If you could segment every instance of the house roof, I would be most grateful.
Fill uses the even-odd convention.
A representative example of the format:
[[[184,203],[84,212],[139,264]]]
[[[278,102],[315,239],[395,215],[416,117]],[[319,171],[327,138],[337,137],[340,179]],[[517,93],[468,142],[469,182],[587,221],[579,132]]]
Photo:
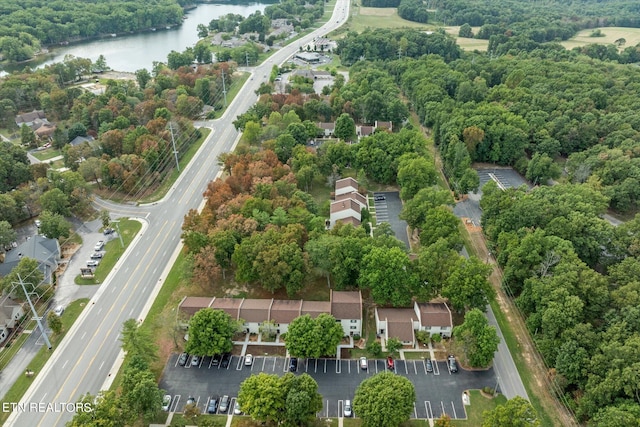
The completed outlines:
[[[335,291],[331,290],[331,313],[337,320],[356,319],[362,319],[362,299],[360,291]]]
[[[277,323],[289,323],[301,315],[301,310],[303,302],[302,300],[274,300],[271,306],[270,319]]]
[[[383,320],[387,322],[387,336],[397,338],[402,341],[413,341],[413,320],[418,320],[414,310],[410,308],[376,308],[377,315],[378,319]]]
[[[355,200],[351,198],[346,198],[348,199],[336,201],[331,203],[330,208],[330,213],[333,214],[344,211],[350,209],[358,213],[361,213],[361,205]]]
[[[201,309],[209,307],[213,302],[215,298],[209,297],[185,297],[179,305],[179,310],[191,316]]]
[[[46,121],[46,116],[43,110],[33,110],[32,112],[16,115],[15,120],[16,124],[19,126],[23,124],[33,123],[36,119],[45,119]]]
[[[359,219],[352,216],[349,216],[349,217],[337,219],[336,220],[335,222],[337,223],[339,222],[345,224],[350,224],[354,226],[354,227],[358,227],[363,223]]]
[[[301,315],[309,314],[311,318],[316,318],[319,314],[324,313],[331,313],[331,302],[327,301],[302,301]]]
[[[335,128],[335,123],[329,122],[318,122],[317,125],[318,128],[325,130],[329,130],[333,131]]]
[[[376,121],[375,124],[376,128],[392,129],[392,122],[388,121]]]
[[[269,312],[273,300],[269,299],[244,299],[240,306],[239,317],[247,322],[262,322],[269,319]]]
[[[357,133],[361,136],[368,136],[373,134],[375,129],[373,126],[363,125],[357,127]]]
[[[211,305],[211,308],[218,309],[226,312],[232,319],[237,320],[239,317],[239,308],[243,301],[243,299],[237,298],[216,298]]]
[[[0,264],[0,268],[12,264],[16,265],[22,257],[29,257],[47,265],[52,268],[56,268],[60,253],[59,244],[56,239],[49,239],[40,235],[30,236],[27,241],[21,244],[14,249],[6,253],[4,263]],[[4,275],[1,270],[0,274]],[[12,266],[9,271],[14,267]]]
[[[351,193],[346,193],[338,195],[335,196],[335,201],[342,201],[348,199],[352,199],[356,201],[365,206],[367,206],[367,198],[358,192],[349,192]]]
[[[75,146],[82,144],[84,142],[85,142],[89,143],[94,141],[94,138],[91,136],[77,136],[69,143],[70,145]]]
[[[51,135],[55,132],[56,128],[56,124],[44,123],[40,126],[34,131],[36,135],[40,137],[43,136],[47,136]]]
[[[419,303],[418,306],[420,314],[422,326],[429,326],[452,327],[453,325],[451,312],[445,303]]]
[[[358,181],[351,177],[347,177],[347,178],[340,179],[335,182],[335,189],[339,189],[351,187],[357,190],[359,186]]]

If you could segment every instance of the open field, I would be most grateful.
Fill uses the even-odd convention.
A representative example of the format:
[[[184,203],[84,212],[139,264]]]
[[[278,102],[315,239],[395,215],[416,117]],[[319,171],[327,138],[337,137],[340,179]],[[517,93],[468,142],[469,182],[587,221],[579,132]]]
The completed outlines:
[[[617,40],[623,37],[626,41],[625,45],[620,46],[620,50],[630,46],[634,46],[640,42],[640,28],[614,27],[602,27],[602,28],[589,29],[581,30],[575,37],[561,43],[565,48],[570,49],[591,44],[612,44]],[[590,37],[590,35],[596,29],[600,30],[604,37]]]
[[[354,7],[351,13],[352,15],[348,24],[349,29],[357,32],[361,32],[368,28],[390,28],[394,29],[401,28],[415,28],[427,30],[432,30],[433,26],[410,21],[404,19],[398,16],[396,8],[381,8],[359,7]]]
[[[458,37],[460,26],[450,26],[445,28],[446,33],[451,35],[455,37],[458,45],[464,50],[471,51],[475,50],[482,51],[486,51],[488,46],[488,40],[479,39],[471,38],[466,38]],[[475,34],[479,31],[480,27],[472,27],[473,34]]]

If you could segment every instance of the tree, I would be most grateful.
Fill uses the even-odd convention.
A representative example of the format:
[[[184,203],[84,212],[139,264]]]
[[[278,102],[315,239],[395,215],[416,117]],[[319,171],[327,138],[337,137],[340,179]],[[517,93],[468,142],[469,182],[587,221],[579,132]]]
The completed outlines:
[[[211,356],[231,351],[233,345],[232,338],[237,329],[237,325],[229,315],[223,311],[206,308],[196,312],[189,322],[189,339],[186,345],[185,350],[189,353],[204,356]]]
[[[316,418],[316,414],[322,409],[322,397],[318,392],[318,384],[310,375],[304,374],[298,376],[289,373],[282,377],[281,381],[285,390],[285,421],[288,425],[301,426],[307,425]]]
[[[31,147],[35,147],[36,143],[36,137],[34,131],[29,127],[25,124],[24,123],[21,127],[21,144],[24,146]]]
[[[529,162],[527,167],[526,178],[535,184],[546,184],[549,179],[557,179],[561,174],[561,167],[552,160],[546,153],[535,153]]]
[[[56,336],[62,332],[63,325],[60,316],[59,316],[53,311],[49,311],[48,315],[47,316],[47,323],[49,327]]]
[[[278,423],[282,420],[285,409],[285,391],[282,387],[280,378],[274,374],[266,374],[261,372],[257,375],[251,375],[241,383],[238,395],[238,402],[242,410],[254,420],[271,423]]]
[[[335,126],[334,135],[344,141],[351,141],[356,136],[356,132],[355,123],[349,114],[343,113],[336,119]]]
[[[79,410],[77,410],[72,420],[67,425],[67,427],[85,427],[89,426],[120,427],[125,427],[126,421],[124,418],[120,400],[115,391],[101,391],[96,397],[88,393],[82,396],[78,401],[81,405]]]
[[[491,411],[484,411],[483,418],[482,427],[522,427],[539,426],[540,424],[534,409],[528,401],[520,396],[517,396],[509,400],[504,404],[498,406]]]
[[[124,369],[122,384],[122,392],[120,397],[126,416],[130,421],[134,421],[142,417],[147,420],[151,419],[161,410],[163,391],[159,389],[155,376],[148,368],[140,369],[138,365],[130,362]],[[135,357],[141,357],[137,353]]]
[[[17,234],[9,222],[4,220],[0,220],[0,251],[4,250],[4,248],[9,246],[16,240]]]
[[[340,342],[344,334],[341,324],[331,315],[326,313],[322,313],[315,320],[308,315],[298,317],[290,323],[286,336],[286,346],[289,353],[293,356],[307,358],[318,358],[323,356],[336,354],[337,346]]]
[[[41,224],[40,227],[40,233],[46,237],[53,239],[68,238],[70,235],[70,231],[71,225],[62,215],[44,210],[40,215]]]
[[[50,212],[55,214],[59,214],[63,216],[71,216],[70,208],[69,199],[67,195],[61,190],[57,188],[52,189],[47,191],[40,196],[40,202],[42,209]]]
[[[388,352],[391,353],[395,353],[402,348],[402,343],[399,339],[395,337],[390,337],[386,342],[386,347]]]
[[[411,301],[412,294],[411,290],[414,286],[415,278],[410,268],[410,261],[407,254],[397,247],[388,248],[384,247],[373,247],[370,252],[363,257],[360,275],[358,282],[361,287],[371,289],[371,293],[374,301],[378,304],[390,304],[394,306],[407,306]]]
[[[407,378],[388,372],[384,372],[375,375],[363,381],[357,388],[353,403],[353,410],[362,420],[362,427],[396,427],[408,420],[414,408],[415,396],[415,390],[413,385]]]
[[[136,71],[135,74],[138,85],[141,90],[145,89],[148,83],[152,78],[152,77],[148,70],[143,68]]]
[[[455,339],[461,343],[467,359],[470,365],[475,368],[484,368],[489,366],[500,341],[496,331],[495,327],[488,325],[488,321],[483,312],[476,308],[466,313],[464,323],[454,328],[453,333]]]
[[[17,266],[12,269],[10,273],[3,277],[0,281],[1,287],[4,292],[10,293],[20,300],[25,300],[26,296],[21,286],[15,286],[14,284],[18,283],[21,277],[28,293],[34,293],[42,297],[44,290],[43,286],[40,286],[43,281],[44,276],[38,267],[38,262],[34,259],[26,257],[22,257]]]
[[[473,256],[467,259],[462,257],[458,259],[444,285],[442,292],[443,297],[448,298],[453,308],[458,311],[469,309],[477,308],[485,310],[490,298],[495,292],[487,280],[492,270],[490,266],[486,265],[476,257]]]
[[[100,217],[102,224],[103,228],[108,228],[111,223],[110,212],[105,209],[104,209],[100,211]]]
[[[405,220],[411,228],[420,228],[425,222],[427,212],[436,207],[443,205],[454,205],[454,200],[449,191],[443,190],[438,187],[434,186],[420,189],[411,200],[406,201],[400,214],[400,218]]]
[[[135,319],[128,319],[123,324],[121,335],[122,349],[129,355],[137,355],[147,362],[157,359],[157,348],[150,332],[146,329],[141,328]]]
[[[460,27],[458,36],[460,37],[467,38],[473,38],[473,32],[471,27],[467,22]]]
[[[424,223],[420,226],[420,242],[422,246],[428,246],[433,244],[440,239],[445,239],[451,249],[461,250],[463,242],[459,231],[460,219],[454,215],[450,208],[442,205],[429,210],[425,215]]]
[[[401,191],[400,195],[403,200],[410,200],[422,189],[436,184],[437,180],[437,173],[434,163],[423,157],[416,157],[400,163],[398,170],[397,181],[401,187]]]

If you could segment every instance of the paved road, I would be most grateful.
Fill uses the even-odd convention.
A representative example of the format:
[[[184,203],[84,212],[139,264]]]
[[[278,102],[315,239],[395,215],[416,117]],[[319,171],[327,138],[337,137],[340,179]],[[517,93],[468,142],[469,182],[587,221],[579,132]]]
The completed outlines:
[[[247,110],[257,99],[255,92],[263,80],[261,76],[269,74],[273,65],[282,63],[298,50],[299,44],[306,44],[314,38],[328,33],[346,21],[349,4],[348,0],[338,0],[332,18],[324,25],[291,46],[284,47],[263,64],[255,68],[254,77],[247,82],[221,118],[213,123],[214,129],[164,200],[155,204],[139,208],[111,206],[114,211],[138,217],[143,223],[142,230],[91,301],[26,393],[20,403],[26,404],[27,411],[13,411],[5,425],[22,427],[49,426],[63,426],[74,415],[61,406],[42,411],[36,404],[31,410],[29,404],[37,402],[63,404],[76,402],[85,392],[97,393],[106,381],[118,372],[114,367],[120,356],[119,333],[123,322],[130,318],[142,319],[149,307],[148,301],[154,298],[179,249],[182,220],[189,209],[196,208],[202,203],[202,195],[208,182],[215,178],[219,170],[217,160],[218,154],[232,150],[239,135],[231,123],[237,115]]]

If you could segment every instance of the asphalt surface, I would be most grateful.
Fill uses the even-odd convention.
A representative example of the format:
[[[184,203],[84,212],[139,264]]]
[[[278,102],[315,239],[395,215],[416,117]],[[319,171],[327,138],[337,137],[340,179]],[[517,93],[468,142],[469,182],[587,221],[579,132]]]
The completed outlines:
[[[407,231],[408,224],[399,218],[403,206],[398,191],[392,192],[374,192],[374,201],[376,225],[385,222],[390,224],[391,229],[394,233],[395,237],[402,241],[409,250],[410,246]],[[376,196],[383,196],[385,200],[375,200]]]
[[[298,43],[283,48],[254,70],[255,78],[248,80],[220,119],[213,121],[213,130],[193,159],[164,199],[149,206],[123,206],[97,200],[97,205],[117,214],[138,218],[143,224],[143,228],[93,298],[37,377],[20,402],[22,409],[13,411],[5,425],[23,427],[48,426],[62,426],[74,416],[62,406],[46,407],[48,403],[63,405],[76,402],[86,391],[95,394],[114,376],[121,361],[120,332],[122,323],[130,318],[142,320],[149,308],[179,251],[181,228],[184,216],[188,211],[201,205],[203,201],[202,195],[208,182],[215,178],[220,169],[217,163],[218,155],[233,149],[239,135],[231,122],[257,101],[255,93],[263,79],[258,76],[269,75],[273,65],[282,63],[298,50]],[[325,25],[299,40],[299,44],[304,44],[335,29],[345,22],[348,15],[349,1],[338,0],[331,18]],[[38,406],[37,402],[45,403],[45,409]]]
[[[226,394],[235,399],[238,393],[241,382],[249,376],[260,372],[282,375],[288,372],[289,358],[269,356],[255,356],[253,365],[245,366],[242,356],[233,356],[227,368],[222,368],[218,365],[212,365],[210,356],[203,358],[198,366],[191,366],[191,358],[184,367],[178,365],[178,354],[174,354],[168,360],[160,386],[172,396],[171,410],[181,412],[189,397],[194,397],[199,408],[204,412],[210,398],[218,398]],[[395,373],[409,379],[414,385],[416,392],[416,402],[412,418],[439,418],[444,412],[454,418],[467,418],[461,397],[464,390],[481,388],[485,386],[496,388],[496,377],[492,369],[485,371],[466,371],[460,368],[457,373],[450,373],[445,361],[434,363],[434,373],[427,373],[423,360],[395,360]],[[318,384],[320,393],[323,397],[323,408],[319,415],[325,417],[337,417],[342,415],[342,407],[344,400],[353,400],[358,385],[365,379],[380,372],[386,372],[385,360],[368,360],[368,370],[361,370],[357,360],[315,359],[300,360],[296,374],[306,373],[313,377]]]

